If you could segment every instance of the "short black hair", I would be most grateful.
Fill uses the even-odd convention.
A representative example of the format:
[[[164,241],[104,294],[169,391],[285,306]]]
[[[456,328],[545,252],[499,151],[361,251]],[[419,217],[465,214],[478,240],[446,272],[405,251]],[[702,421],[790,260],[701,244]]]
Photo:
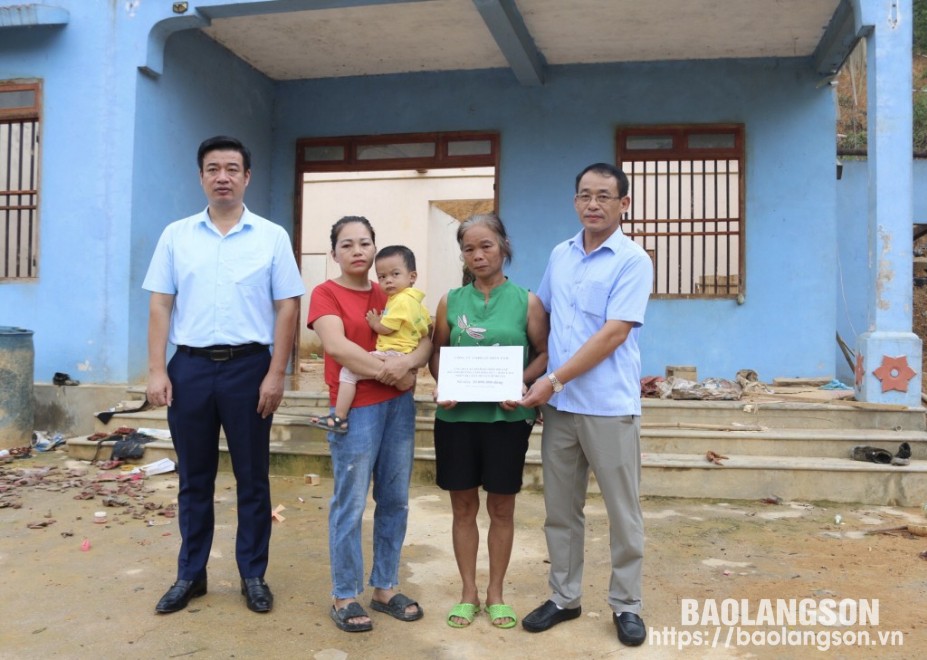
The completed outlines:
[[[413,251],[404,245],[391,245],[380,249],[376,255],[375,262],[381,259],[399,255],[403,260],[405,265],[409,271],[417,271],[415,257]]]
[[[619,197],[623,198],[628,195],[630,186],[627,175],[618,167],[614,165],[606,163],[595,163],[584,168],[576,177],[575,188],[575,192],[579,193],[579,185],[583,176],[589,172],[593,172],[600,175],[617,179]]]
[[[218,150],[235,151],[241,154],[243,162],[243,167],[245,172],[250,171],[251,167],[251,155],[249,149],[242,144],[238,139],[229,136],[219,135],[204,140],[200,145],[197,152],[197,160],[200,172],[203,170],[203,164],[205,156],[209,152]]]

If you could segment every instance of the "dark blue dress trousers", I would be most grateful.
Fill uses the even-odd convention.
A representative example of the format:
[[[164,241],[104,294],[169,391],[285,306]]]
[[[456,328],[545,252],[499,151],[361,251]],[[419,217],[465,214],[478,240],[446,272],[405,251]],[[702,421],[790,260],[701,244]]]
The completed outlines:
[[[205,575],[214,532],[214,492],[218,463],[220,426],[224,429],[237,486],[237,514],[236,559],[241,578],[263,577],[267,566],[272,523],[269,477],[269,440],[272,416],[263,419],[257,412],[260,385],[268,370],[271,358],[268,350],[235,357],[225,361],[214,361],[208,357],[177,351],[167,367],[173,390],[173,401],[168,410],[168,421],[178,460],[177,470],[179,475],[178,516],[182,542],[178,558],[178,579],[193,580]]]

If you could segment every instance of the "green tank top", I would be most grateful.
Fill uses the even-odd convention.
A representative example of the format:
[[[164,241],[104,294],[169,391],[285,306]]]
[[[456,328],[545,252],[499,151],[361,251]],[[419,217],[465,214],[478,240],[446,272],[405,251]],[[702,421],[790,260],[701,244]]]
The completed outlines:
[[[483,293],[474,288],[473,284],[449,291],[447,298],[447,322],[450,329],[449,346],[524,346],[524,364],[527,364],[529,348],[527,327],[528,291],[506,280],[504,284],[492,290],[488,302]],[[505,411],[496,402],[463,402],[449,410],[438,408],[436,412],[437,419],[452,422],[483,422],[535,420],[536,409],[520,407],[513,411]]]

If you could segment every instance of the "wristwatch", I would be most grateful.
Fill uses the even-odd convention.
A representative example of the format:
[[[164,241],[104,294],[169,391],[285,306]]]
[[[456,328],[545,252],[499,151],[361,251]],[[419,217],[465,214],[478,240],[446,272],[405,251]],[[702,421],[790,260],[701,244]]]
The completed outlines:
[[[564,387],[553,372],[547,373],[547,377],[551,384],[553,389],[554,393],[558,393],[562,391]]]

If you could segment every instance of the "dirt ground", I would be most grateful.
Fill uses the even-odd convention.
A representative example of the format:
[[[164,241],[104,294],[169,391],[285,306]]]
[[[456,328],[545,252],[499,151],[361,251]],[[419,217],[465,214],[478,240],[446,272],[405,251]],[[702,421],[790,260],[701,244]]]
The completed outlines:
[[[776,632],[776,626],[682,625],[682,599],[695,599],[702,614],[711,599],[746,599],[755,612],[762,599],[878,599],[878,623],[845,627],[796,626],[807,635],[872,635],[872,647],[864,649],[852,644],[829,648],[827,657],[858,658],[875,651],[879,657],[910,658],[927,654],[923,602],[927,602],[926,539],[903,532],[874,532],[927,521],[922,510],[806,503],[718,502],[675,499],[645,499],[644,619],[650,632],[646,646],[633,652],[618,645],[605,599],[609,566],[606,518],[600,499],[588,501],[584,616],[541,634],[494,629],[483,615],[467,630],[452,630],[443,619],[460,594],[451,545],[449,503],[446,494],[430,486],[413,487],[401,575],[402,591],[419,600],[427,613],[422,621],[404,624],[374,612],[374,632],[354,635],[338,631],[327,616],[330,604],[326,522],[331,483],[309,486],[301,478],[273,477],[273,499],[284,519],[275,523],[268,580],[276,595],[275,609],[268,615],[249,613],[239,592],[234,557],[234,486],[231,474],[220,474],[217,489],[217,531],[210,563],[209,593],[179,613],[158,617],[152,608],[174,577],[179,538],[175,519],[167,516],[177,492],[176,474],[166,474],[135,482],[106,481],[110,472],[69,460],[65,452],[52,452],[0,465],[0,570],[4,577],[0,613],[0,658],[197,657],[207,658],[294,657],[333,660],[348,658],[612,658],[629,651],[648,657],[808,657],[809,646],[759,645],[767,639],[741,637]],[[507,600],[522,617],[547,598],[543,495],[526,492],[518,497],[515,547],[506,585]],[[368,562],[372,503],[366,518],[365,541]],[[700,632],[706,645],[678,648]],[[895,633],[894,646],[881,644],[877,636]],[[93,523],[95,511],[107,512],[106,524]],[[485,588],[486,558],[481,551],[481,583]],[[718,632],[717,648],[709,647]]]

